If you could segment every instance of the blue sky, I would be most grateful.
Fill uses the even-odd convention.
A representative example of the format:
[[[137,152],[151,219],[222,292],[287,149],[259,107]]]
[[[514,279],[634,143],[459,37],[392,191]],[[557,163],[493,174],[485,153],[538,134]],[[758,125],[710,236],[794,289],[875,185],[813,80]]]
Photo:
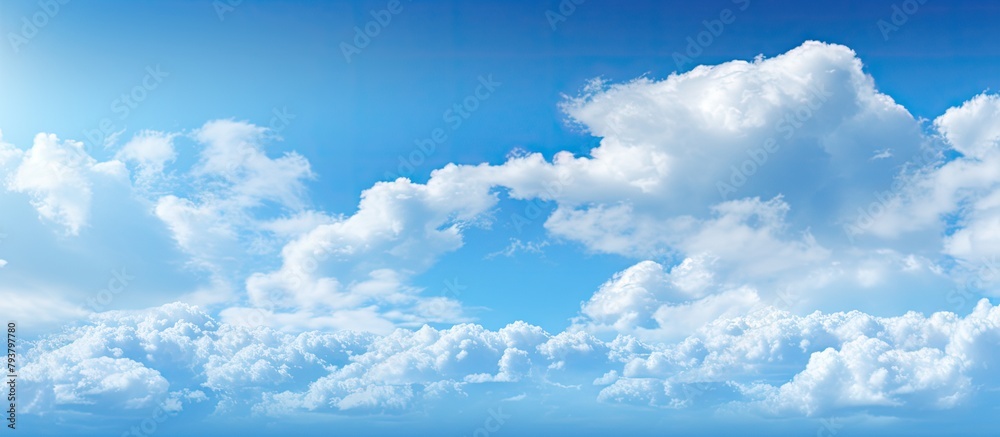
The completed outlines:
[[[983,370],[995,364],[1000,311],[992,306],[1000,283],[997,145],[1000,140],[1000,52],[996,45],[1000,7],[988,2],[851,1],[815,4],[788,1],[610,2],[259,1],[85,2],[51,0],[0,5],[0,184],[0,306],[26,338],[19,426],[40,434],[124,432],[164,407],[181,418],[158,423],[167,435],[197,428],[244,433],[285,423],[308,435],[331,425],[394,436],[444,421],[455,434],[469,435],[501,405],[519,419],[489,434],[532,435],[555,429],[602,433],[627,419],[637,435],[715,420],[709,435],[753,424],[779,433],[810,432],[835,420],[845,433],[926,432],[960,420],[973,435],[990,409],[997,381]],[[387,21],[365,46],[345,57],[344,45],[379,17]]]

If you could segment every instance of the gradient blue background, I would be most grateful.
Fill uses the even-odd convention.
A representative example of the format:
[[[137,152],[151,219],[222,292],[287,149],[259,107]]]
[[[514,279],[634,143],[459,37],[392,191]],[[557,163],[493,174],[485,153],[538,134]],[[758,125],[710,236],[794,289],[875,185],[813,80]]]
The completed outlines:
[[[892,1],[797,2],[753,0],[745,12],[728,0],[699,2],[587,0],[553,30],[544,13],[557,10],[560,2],[494,1],[404,1],[403,11],[348,64],[339,45],[354,38],[353,27],[370,21],[369,10],[385,8],[386,1],[245,1],[220,19],[211,1],[133,2],[134,1],[71,1],[16,55],[6,43],[0,51],[0,115],[7,142],[29,145],[33,134],[44,131],[84,141],[83,130],[96,128],[100,118],[112,116],[111,102],[140,82],[147,66],[159,65],[171,75],[122,123],[125,139],[140,129],[177,130],[199,127],[205,120],[231,117],[267,126],[277,108],[296,115],[274,148],[294,149],[309,159],[319,176],[310,186],[318,208],[352,214],[359,192],[398,168],[398,157],[413,152],[415,140],[429,137],[433,128],[448,128],[441,115],[476,89],[479,75],[491,75],[503,85],[411,175],[415,181],[425,181],[431,171],[447,163],[500,162],[514,146],[548,155],[563,149],[583,154],[598,141],[565,122],[558,105],[565,95],[574,95],[594,76],[622,82],[643,75],[662,78],[677,70],[672,57],[726,7],[736,10],[736,19],[694,62],[708,64],[780,54],[811,38],[854,48],[882,90],[918,116],[930,118],[984,90],[1000,90],[1000,3],[967,1],[929,1],[886,41],[876,23],[890,18]],[[541,223],[533,223],[520,234],[504,217],[494,225],[507,231],[471,234],[465,251],[452,254],[421,279],[428,289],[443,288],[444,280],[457,277],[469,290],[463,297],[469,305],[500,309],[480,314],[481,322],[492,329],[505,325],[512,315],[557,330],[576,312],[573,305],[510,306],[520,294],[544,298],[551,295],[546,277],[573,278],[577,302],[613,273],[629,265],[628,260],[596,255],[580,263],[560,263],[560,251],[578,251],[565,245],[548,248],[545,259],[528,262],[499,257],[484,261],[483,256],[502,249],[512,236],[526,241],[539,232]],[[21,17],[39,10],[35,1],[5,1],[0,8],[0,27],[4,35],[21,27]],[[92,150],[99,159],[112,151]],[[480,275],[461,275],[472,268]]]
[[[544,13],[559,8],[557,1],[404,1],[404,10],[348,64],[339,47],[370,19],[369,10],[385,8],[386,1],[244,1],[220,20],[211,1],[71,1],[16,54],[6,36],[21,29],[21,18],[39,10],[36,1],[5,0],[0,5],[0,116],[5,141],[24,146],[40,131],[78,140],[103,117],[113,116],[110,103],[142,80],[146,67],[159,65],[171,75],[121,125],[126,139],[140,129],[173,130],[193,129],[210,119],[233,118],[267,126],[277,107],[296,115],[272,150],[296,150],[310,161],[319,177],[309,185],[314,203],[325,211],[352,214],[360,192],[396,169],[399,157],[414,151],[414,141],[428,137],[433,129],[446,126],[441,114],[475,90],[480,75],[491,75],[503,85],[412,174],[414,181],[426,181],[430,171],[447,163],[501,162],[514,147],[551,154],[562,149],[584,154],[599,141],[565,122],[558,104],[597,76],[620,82],[644,75],[662,79],[678,69],[670,55],[684,50],[688,38],[703,30],[702,20],[717,19],[720,9],[737,7],[730,1],[637,1],[587,0],[553,30]],[[886,41],[876,23],[892,14],[893,0],[818,2],[754,0],[695,61],[704,64],[780,54],[810,39],[846,45],[856,51],[881,89],[919,117],[931,118],[981,92],[1000,89],[1000,2],[930,0]],[[452,278],[467,287],[461,298],[465,306],[491,308],[477,314],[480,323],[493,330],[519,318],[557,333],[594,289],[632,261],[612,255],[590,255],[581,261],[576,245],[553,245],[542,256],[486,259],[487,254],[503,249],[512,237],[528,241],[543,234],[540,219],[519,233],[501,215],[490,232],[470,230],[464,251],[451,253],[417,281],[432,291]],[[114,153],[97,147],[90,151],[100,160]],[[520,204],[504,202],[504,211],[517,211]],[[532,296],[536,304],[521,305],[523,296]],[[812,435],[813,421],[801,427]]]

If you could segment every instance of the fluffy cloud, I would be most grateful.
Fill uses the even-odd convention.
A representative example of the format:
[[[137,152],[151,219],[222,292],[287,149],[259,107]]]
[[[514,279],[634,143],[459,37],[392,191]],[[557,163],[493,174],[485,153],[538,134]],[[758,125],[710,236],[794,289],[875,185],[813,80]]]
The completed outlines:
[[[739,388],[742,407],[771,414],[824,415],[884,408],[895,409],[896,414],[931,409],[952,408],[968,401],[982,390],[995,385],[984,373],[1000,356],[988,350],[997,343],[1000,311],[983,299],[970,315],[962,318],[952,313],[936,313],[928,317],[913,312],[901,317],[881,318],[857,312],[827,314],[815,313],[802,318],[769,307],[742,317],[717,320],[685,340],[629,362],[624,369],[623,378],[659,378],[670,384],[701,383],[703,388],[720,381]],[[622,389],[608,387],[612,395]]]
[[[965,102],[962,106],[949,109],[934,122],[936,127],[945,137],[950,145],[957,151],[966,157],[974,159],[981,159],[997,153],[1000,141],[1000,96],[983,94]]]
[[[728,198],[771,198],[780,194],[798,213],[793,224],[830,232],[855,202],[864,199],[877,188],[890,185],[896,167],[918,151],[922,141],[919,123],[889,97],[879,93],[853,52],[844,47],[811,42],[775,58],[703,67],[659,81],[644,79],[614,86],[596,82],[586,94],[566,104],[570,116],[603,141],[587,158],[558,159],[551,165],[575,183],[555,196],[565,210],[550,217],[546,226],[558,235],[581,242],[599,251],[646,256],[662,251],[672,218],[689,215],[702,216],[710,206]],[[834,183],[838,192],[821,205],[809,200],[812,196]],[[892,156],[877,161],[870,158],[892,141]],[[609,237],[623,240],[609,244]]]
[[[188,184],[197,189],[191,199],[170,194],[159,197],[156,201],[155,213],[173,233],[180,247],[189,252],[200,265],[214,271],[220,271],[233,252],[249,248],[253,237],[262,227],[262,221],[250,210],[268,204],[294,211],[300,210],[304,204],[304,180],[313,177],[308,161],[296,153],[290,153],[278,158],[269,158],[263,150],[267,130],[249,123],[226,120],[208,122],[191,136],[203,146],[199,159],[186,178]],[[128,156],[137,155],[140,148],[146,152],[144,159],[156,148],[158,155],[167,155],[167,146],[161,143],[172,141],[170,134],[141,134],[121,151]],[[140,171],[149,171],[149,165],[140,159]]]
[[[218,322],[197,308],[178,303],[139,312],[111,312],[98,315],[87,324],[40,342],[27,353],[22,375],[34,396],[28,404],[29,411],[95,410],[93,406],[110,404],[119,409],[137,409],[200,390],[195,397],[237,414],[285,415],[300,411],[358,414],[403,412],[417,405],[457,402],[486,383],[505,393],[547,393],[553,397],[572,387],[600,386],[590,401],[681,408],[707,404],[768,414],[812,416],[874,409],[899,414],[955,408],[998,387],[991,370],[997,363],[996,345],[1000,342],[1000,308],[983,301],[966,317],[945,313],[882,318],[858,312],[797,316],[765,305],[745,316],[719,318],[682,340],[653,345],[622,335],[607,343],[580,331],[553,335],[521,321],[494,332],[468,323],[445,329],[398,330],[384,336],[348,332],[287,334],[263,327],[234,326]]]
[[[268,130],[248,123],[228,120],[218,120],[207,123],[194,133],[194,138],[205,146],[200,153],[200,160],[193,170],[194,175],[221,180],[220,189],[223,196],[243,207],[251,207],[269,201],[291,208],[300,208],[304,203],[304,180],[314,177],[308,161],[299,154],[292,152],[277,158],[269,158],[264,151],[263,146]]]
[[[899,349],[877,338],[860,337],[843,344],[839,350],[830,348],[812,355],[806,368],[789,382],[776,389],[757,387],[748,390],[752,395],[765,397],[759,404],[773,412],[791,411],[808,415],[822,414],[841,409],[907,406],[916,410],[953,407],[970,394],[971,379],[964,374],[961,361],[939,349],[925,347],[917,350]]]
[[[0,157],[5,162],[20,160],[7,177],[6,188],[12,191],[27,194],[40,217],[64,227],[67,234],[76,236],[88,222],[95,179],[122,181],[127,174],[124,165],[118,161],[98,162],[87,154],[82,143],[70,140],[62,141],[53,134],[40,134],[35,137],[32,147],[23,153],[7,146],[1,146]]]
[[[944,140],[939,150],[958,152],[959,156],[949,159],[934,154],[926,155],[909,164],[893,185],[892,189],[877,195],[868,209],[856,222],[864,225],[858,231],[890,239],[904,235],[921,242],[920,233],[946,236],[937,242],[936,248],[955,259],[965,271],[976,271],[995,264],[998,231],[1000,224],[997,206],[1000,198],[1000,147],[1000,99],[995,95],[984,94],[948,111],[934,121],[934,126]]]
[[[874,278],[929,276],[938,268],[934,259],[916,271],[886,268],[873,275],[871,266],[890,258],[917,257],[905,246],[889,255],[877,250],[858,256],[842,224],[854,219],[855,207],[871,201],[871,193],[890,187],[904,164],[924,150],[927,141],[919,121],[876,88],[852,50],[842,46],[811,42],[775,58],[703,67],[659,81],[644,79],[617,85],[596,83],[564,106],[569,115],[591,133],[602,138],[600,146],[581,158],[561,151],[549,163],[538,154],[516,155],[499,165],[450,165],[438,170],[423,184],[403,179],[379,183],[364,192],[356,214],[319,225],[283,247],[281,269],[251,275],[247,283],[251,306],[299,314],[294,320],[363,305],[383,307],[391,301],[421,307],[403,285],[441,255],[463,246],[463,228],[489,217],[500,189],[513,199],[555,201],[556,209],[544,222],[550,236],[583,244],[589,250],[643,259],[713,257],[715,274],[741,306],[757,300],[745,285],[771,296],[795,288],[807,299],[825,285],[857,279],[864,286]],[[395,292],[375,295],[355,292],[378,270],[399,279]],[[726,313],[723,297],[698,303],[706,319]],[[665,308],[659,316],[674,318],[692,308],[680,307],[673,314]],[[419,316],[403,323],[417,324],[431,319]]]
[[[936,120],[935,124],[953,148],[964,156],[939,170],[939,182],[952,182],[944,186],[950,188],[950,198],[971,204],[961,228],[945,240],[945,252],[970,263],[981,264],[986,260],[1000,255],[1000,200],[1000,121],[1000,98],[996,95],[980,95],[957,108],[952,108]],[[955,167],[955,172],[949,172],[950,167]],[[955,173],[966,173],[963,178]]]
[[[704,255],[694,258],[689,258],[668,271],[661,265],[652,261],[644,261],[625,270],[603,285],[581,308],[581,317],[576,319],[573,328],[613,337],[619,334],[633,335],[647,341],[675,340],[682,338],[704,325],[721,317],[742,314],[761,303],[755,290],[714,283],[714,273],[709,266],[717,259]]]
[[[138,167],[138,182],[145,185],[152,183],[154,179],[161,175],[166,165],[175,160],[177,156],[174,145],[176,134],[152,131],[142,131],[125,144],[116,154],[116,159],[125,162],[135,163]]]
[[[251,303],[257,307],[316,312],[391,305],[400,310],[383,316],[393,322],[411,326],[441,318],[443,312],[452,313],[447,319],[456,321],[461,317],[448,309],[455,305],[445,298],[418,298],[416,290],[406,285],[409,277],[430,267],[439,256],[463,246],[462,229],[474,225],[498,200],[490,185],[474,179],[464,181],[461,167],[449,166],[434,172],[428,184],[417,184],[403,178],[377,184],[363,193],[356,214],[322,224],[287,244],[282,251],[283,266],[277,271],[252,275],[246,282]],[[400,320],[401,314],[408,314],[411,320]],[[290,320],[300,319],[303,313]]]

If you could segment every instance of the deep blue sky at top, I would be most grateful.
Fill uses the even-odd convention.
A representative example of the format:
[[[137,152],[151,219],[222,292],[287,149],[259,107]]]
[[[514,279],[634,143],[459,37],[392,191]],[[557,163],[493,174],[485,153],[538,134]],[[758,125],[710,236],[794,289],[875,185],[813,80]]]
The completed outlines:
[[[633,1],[587,0],[553,30],[544,13],[558,9],[558,1],[403,1],[403,11],[348,64],[339,45],[354,38],[354,28],[370,20],[369,10],[385,8],[387,1],[244,1],[220,21],[211,1],[71,1],[15,55],[6,36],[21,29],[21,18],[40,10],[36,1],[4,1],[0,7],[0,124],[5,140],[24,148],[38,131],[83,140],[82,131],[95,128],[100,118],[112,116],[111,101],[141,82],[147,66],[159,66],[171,75],[121,124],[127,138],[140,129],[177,130],[194,129],[208,120],[231,117],[266,125],[282,107],[295,116],[272,153],[294,149],[310,160],[319,177],[310,186],[315,207],[334,213],[353,213],[360,192],[397,168],[399,156],[412,152],[415,140],[428,137],[434,128],[448,128],[441,115],[476,89],[479,76],[492,75],[502,86],[415,171],[413,179],[424,182],[430,171],[447,163],[499,163],[514,146],[550,155],[561,149],[583,154],[598,141],[567,124],[558,106],[564,95],[576,95],[589,79],[600,76],[619,83],[645,74],[661,79],[677,69],[671,57],[725,8],[738,9],[732,1]],[[846,45],[856,50],[881,89],[920,117],[931,118],[983,91],[1000,89],[1000,25],[993,21],[1000,2],[929,0],[886,42],[876,23],[892,14],[892,0],[810,2],[753,0],[695,61],[706,64],[780,54],[810,39]],[[468,251],[452,255],[422,279],[426,287],[437,289],[445,278],[458,277],[471,291],[482,286],[510,294],[543,292],[548,271],[559,270],[562,287],[572,271],[579,282],[564,313],[545,316],[522,308],[524,317],[555,331],[599,283],[631,262],[595,255],[582,262],[560,262],[560,253],[581,250],[567,245],[550,249],[543,260],[496,259],[493,269],[480,267],[482,255],[500,249],[515,233],[509,229],[485,239],[470,238]],[[471,293],[461,298],[468,304],[496,308],[502,299]],[[482,316],[488,326],[511,321],[509,315]],[[522,275],[511,275],[502,263],[516,264]],[[108,158],[114,151],[93,150],[97,158]],[[527,235],[538,235],[538,222]],[[474,268],[477,276],[458,272]]]

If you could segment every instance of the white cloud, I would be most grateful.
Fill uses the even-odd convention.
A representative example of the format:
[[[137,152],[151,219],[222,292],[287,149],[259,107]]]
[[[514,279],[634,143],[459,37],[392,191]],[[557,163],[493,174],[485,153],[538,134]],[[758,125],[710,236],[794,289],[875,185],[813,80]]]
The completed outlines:
[[[715,258],[703,255],[694,258],[690,258],[668,271],[661,265],[652,261],[643,261],[615,275],[613,279],[605,283],[581,308],[581,317],[575,319],[573,328],[613,337],[619,334],[633,335],[648,341],[659,341],[683,338],[705,324],[724,316],[736,316],[759,304],[759,299],[755,290],[714,284],[714,272],[709,268]]]
[[[946,408],[953,407],[970,394],[971,380],[963,371],[961,360],[940,349],[924,347],[916,350],[898,349],[880,339],[861,336],[843,344],[839,350],[831,348],[812,354],[805,370],[798,374],[789,382],[774,390],[764,390],[765,399],[758,405],[775,413],[788,410],[807,415],[823,414],[841,409],[872,407],[899,407],[904,405],[913,410]]]
[[[703,67],[659,81],[644,78],[618,85],[595,84],[585,95],[566,104],[570,116],[603,141],[587,158],[557,157],[549,173],[568,173],[573,183],[555,196],[562,208],[545,224],[554,234],[583,243],[596,250],[645,257],[662,252],[674,218],[688,215],[703,216],[710,206],[724,199],[719,192],[720,182],[734,187],[730,197],[773,197],[779,194],[799,213],[795,226],[809,223],[821,230],[835,223],[851,204],[891,181],[897,166],[915,153],[922,141],[918,122],[888,97],[878,92],[853,52],[842,46],[811,42],[775,58]],[[810,201],[816,191],[837,183],[839,194],[821,205]],[[869,158],[892,140],[894,156],[872,162]],[[732,174],[748,161],[750,170],[735,181]],[[762,148],[773,138],[775,145],[773,153]],[[517,191],[526,196],[541,190],[527,188]]]
[[[416,295],[418,291],[406,285],[409,277],[430,267],[439,256],[463,246],[462,230],[496,204],[498,198],[490,192],[490,185],[481,182],[463,180],[459,167],[449,166],[434,172],[428,184],[417,184],[405,179],[379,183],[364,192],[356,213],[318,226],[287,244],[282,250],[283,266],[277,271],[254,274],[246,281],[250,302],[258,307],[288,310],[330,311],[390,304],[398,310],[382,316],[395,317],[405,326],[417,326],[442,313],[421,314],[420,308],[427,308],[427,300]],[[409,320],[398,319],[403,313],[410,314]],[[437,297],[436,302],[448,303]]]
[[[172,194],[158,198],[156,212],[174,233],[179,244],[197,258],[201,258],[208,263],[217,263],[231,252],[231,246],[238,243],[242,233],[255,231],[263,227],[249,210],[266,202],[273,202],[282,207],[298,211],[304,204],[304,180],[313,177],[308,162],[298,154],[290,153],[275,159],[269,158],[263,150],[266,130],[248,123],[225,120],[207,122],[193,137],[204,146],[200,153],[200,159],[191,172],[189,184],[198,188],[193,199],[182,198]],[[142,144],[169,141],[170,135],[162,134],[152,139],[147,135],[134,140]]]
[[[962,227],[944,240],[944,252],[957,258],[977,264],[981,264],[1000,255],[1000,188],[987,197],[980,199],[973,204],[968,213]]]
[[[1000,339],[1000,308],[983,301],[966,317],[943,313],[883,318],[857,312],[797,316],[765,306],[746,316],[720,318],[679,341],[653,345],[623,335],[608,343],[583,332],[548,333],[520,321],[494,332],[470,323],[442,329],[397,330],[385,336],[347,332],[289,334],[262,327],[242,327],[219,323],[193,306],[173,304],[138,312],[111,312],[98,315],[89,323],[41,341],[25,354],[23,376],[35,395],[28,407],[35,412],[78,410],[98,414],[109,411],[95,406],[110,404],[122,409],[140,408],[171,399],[216,403],[218,408],[263,412],[280,416],[298,411],[370,413],[400,413],[420,404],[458,401],[484,383],[505,396],[542,392],[546,398],[589,393],[593,401],[684,408],[696,405],[748,409],[759,413],[797,416],[828,415],[875,408],[890,414],[912,414],[923,410],[952,409],[997,388],[995,343]]]
[[[801,239],[787,239],[786,233],[787,224],[785,218],[791,207],[779,197],[766,202],[756,198],[723,202],[712,207],[714,217],[697,225],[686,225],[686,235],[675,245],[690,254],[706,253],[719,258],[722,263],[730,264],[739,276],[753,278],[770,277],[790,270],[813,266],[828,259],[830,252],[818,244],[810,232],[804,231]]]
[[[731,383],[739,387],[745,407],[772,414],[789,415],[825,415],[882,407],[893,408],[896,414],[909,414],[926,409],[954,408],[997,383],[984,373],[1000,356],[987,351],[997,338],[1000,312],[984,300],[965,319],[944,311],[927,317],[912,312],[901,317],[881,318],[857,312],[828,314],[815,313],[805,317],[792,316],[785,312],[765,309],[747,316],[718,320],[681,342],[654,352],[647,357],[634,359],[625,366],[624,378],[660,378],[672,383]]]
[[[935,121],[935,125],[944,135],[950,146],[965,156],[949,163],[938,171],[933,182],[942,184],[947,190],[947,197],[955,204],[963,202],[970,205],[964,211],[964,220],[960,221],[961,228],[945,239],[945,252],[955,257],[974,264],[981,264],[989,258],[1000,255],[1000,173],[1000,96],[983,94],[978,96],[956,108],[951,108]]]
[[[291,239],[299,237],[308,232],[320,226],[334,222],[337,219],[321,211],[308,210],[299,212],[293,215],[276,219],[262,224],[262,228],[278,236]]]
[[[28,194],[34,207],[42,218],[63,226],[69,235],[77,235],[88,222],[95,178],[105,178],[111,180],[122,180],[126,174],[124,166],[119,161],[97,162],[85,152],[82,143],[70,140],[61,141],[53,134],[40,134],[35,137],[32,148],[22,154],[7,148],[0,150],[5,161],[21,158],[19,164],[6,181],[7,190]]]
[[[516,238],[512,238],[508,246],[502,250],[487,254],[485,258],[490,259],[497,257],[497,256],[512,257],[519,252],[538,254],[542,254],[545,247],[549,245],[549,241],[535,242],[531,241],[525,242]]]
[[[10,170],[9,165],[21,159],[23,152],[11,144],[7,143],[3,141],[3,133],[0,129],[0,169],[3,169],[5,174]]]
[[[866,217],[868,222],[862,231],[886,238],[896,238],[906,234],[909,240],[926,241],[921,239],[921,232],[939,240],[930,240],[942,252],[957,259],[961,268],[974,271],[1000,254],[996,249],[1000,230],[1000,193],[1000,103],[996,95],[982,94],[948,111],[934,121],[934,126],[944,140],[939,149],[952,149],[962,155],[951,159],[930,157],[913,162],[895,184],[895,189],[870,209],[877,212]]]
[[[29,292],[22,288],[5,285],[0,288],[0,297],[6,304],[7,308],[17,308],[17,314],[11,314],[12,318],[32,322],[20,328],[25,334],[37,335],[49,332],[64,324],[69,320],[78,320],[85,317],[90,312],[79,304],[53,295],[39,292]],[[0,267],[8,265],[4,260],[0,260]],[[12,264],[8,267],[12,270],[17,267]]]
[[[190,200],[171,195],[167,195],[158,199],[154,210],[157,217],[163,221],[180,247],[205,266],[212,266],[214,261],[224,258],[238,249],[239,223],[242,218],[232,218],[233,214],[239,216],[239,211],[228,211],[222,206],[212,203],[200,205]]]
[[[676,404],[670,385],[661,380],[649,378],[624,378],[616,381],[599,393],[598,400],[602,402],[611,403],[656,406],[667,406]]]
[[[205,146],[200,153],[200,160],[193,170],[193,175],[219,179],[223,181],[220,194],[244,207],[256,206],[265,201],[271,201],[290,208],[301,208],[304,204],[304,180],[314,177],[308,161],[299,154],[292,152],[277,158],[269,158],[263,149],[268,129],[247,123],[228,120],[215,120],[207,123],[194,133],[194,138]]]
[[[169,163],[175,161],[177,156],[173,142],[178,134],[153,131],[142,131],[135,136],[118,151],[115,156],[120,161],[137,164],[139,170],[138,175],[138,183],[148,185],[163,173],[165,166]]]
[[[29,361],[20,371],[27,384],[38,384],[46,389],[35,392],[26,409],[40,414],[62,406],[83,406],[100,405],[102,410],[106,408],[131,410],[148,407],[158,398],[165,395],[169,384],[159,372],[131,359],[118,356],[93,356],[83,344],[79,347],[44,355],[36,361]]]
[[[955,150],[972,159],[981,159],[998,152],[1000,148],[1000,96],[995,95],[981,94],[957,107],[950,108],[941,116],[936,119],[934,123],[937,128],[945,137],[948,142]]]

